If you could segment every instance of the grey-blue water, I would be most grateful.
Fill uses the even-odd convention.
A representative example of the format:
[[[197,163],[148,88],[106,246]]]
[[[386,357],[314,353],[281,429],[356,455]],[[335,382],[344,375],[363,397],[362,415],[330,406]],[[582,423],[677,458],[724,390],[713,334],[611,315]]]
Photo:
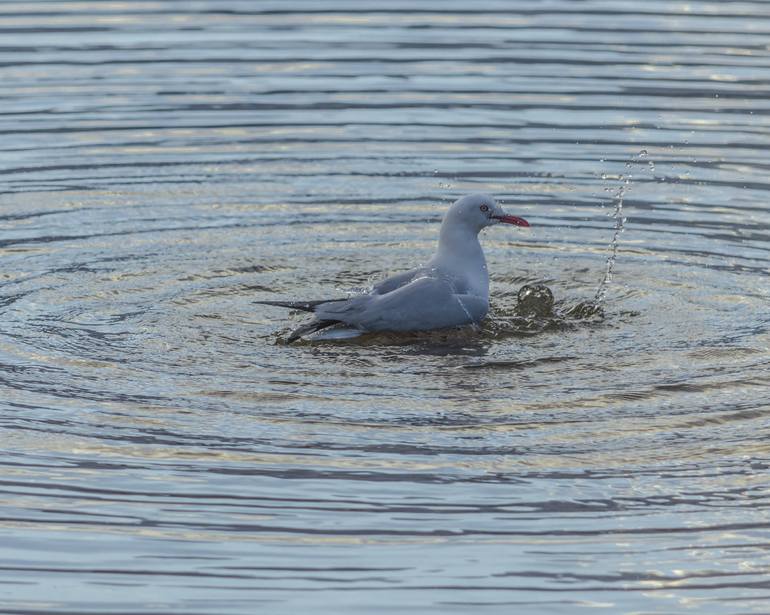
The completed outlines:
[[[0,6],[0,434],[0,613],[19,615],[192,615],[436,613],[602,613],[732,615],[770,612],[770,181],[770,2],[499,1],[150,1],[142,2],[3,2]],[[432,253],[442,212],[452,200],[471,191],[492,193],[533,228],[491,228],[483,237],[491,275],[492,315],[480,330],[287,345],[281,341],[303,316],[253,301],[336,296],[422,262]],[[562,314],[600,293],[605,315],[523,325],[515,316],[516,292],[526,283],[547,283]],[[625,219],[610,285],[600,290],[616,227]]]

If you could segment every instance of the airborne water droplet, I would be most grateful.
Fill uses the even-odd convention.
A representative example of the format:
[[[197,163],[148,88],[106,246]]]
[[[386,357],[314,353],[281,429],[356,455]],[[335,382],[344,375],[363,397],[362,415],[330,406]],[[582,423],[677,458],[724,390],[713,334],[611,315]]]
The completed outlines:
[[[611,241],[609,245],[610,253],[607,258],[604,275],[596,291],[594,299],[594,304],[598,308],[605,298],[608,287],[613,278],[614,265],[617,257],[619,240],[620,234],[624,232],[626,219],[623,215],[623,206],[624,198],[630,188],[631,174],[619,176],[620,185],[615,189],[613,197],[614,203],[613,211],[609,214],[615,219],[615,225]],[[630,168],[630,160],[625,166]]]

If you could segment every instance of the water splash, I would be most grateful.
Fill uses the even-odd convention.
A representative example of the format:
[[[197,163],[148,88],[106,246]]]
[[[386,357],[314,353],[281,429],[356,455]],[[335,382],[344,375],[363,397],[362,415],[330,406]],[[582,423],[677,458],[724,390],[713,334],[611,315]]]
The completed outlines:
[[[610,253],[605,264],[605,269],[603,279],[601,280],[594,297],[594,302],[598,305],[602,303],[605,299],[608,287],[613,277],[614,266],[617,258],[620,234],[624,231],[625,219],[623,215],[623,207],[624,199],[630,187],[631,175],[621,175],[620,178],[622,182],[620,186],[616,189],[613,195],[614,208],[611,214],[615,221],[613,235],[609,245]]]
[[[471,314],[464,303],[461,298],[461,293],[459,292],[453,279],[447,278],[454,295],[461,308],[465,313],[469,321],[470,325],[474,331],[480,331],[481,327],[477,321]]]
[[[612,192],[613,210],[610,215],[614,218],[613,234],[609,246],[609,253],[605,266],[604,275],[597,288],[594,298],[594,304],[598,307],[604,302],[609,285],[612,281],[615,263],[617,259],[620,235],[624,232],[626,219],[623,214],[624,200],[630,190],[632,177],[631,171],[634,164],[644,164],[653,174],[655,169],[653,161],[647,159],[648,155],[647,149],[643,149],[630,160],[625,163],[625,172],[618,177],[619,185],[613,189],[609,187],[607,190]]]

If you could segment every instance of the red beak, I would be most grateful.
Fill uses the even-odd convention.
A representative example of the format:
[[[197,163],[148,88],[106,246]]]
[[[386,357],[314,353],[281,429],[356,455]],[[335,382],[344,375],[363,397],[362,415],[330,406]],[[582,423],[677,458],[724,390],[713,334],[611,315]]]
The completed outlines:
[[[529,227],[530,225],[526,220],[520,217],[515,216],[511,215],[504,215],[500,216],[491,216],[503,223],[510,224],[523,227]]]

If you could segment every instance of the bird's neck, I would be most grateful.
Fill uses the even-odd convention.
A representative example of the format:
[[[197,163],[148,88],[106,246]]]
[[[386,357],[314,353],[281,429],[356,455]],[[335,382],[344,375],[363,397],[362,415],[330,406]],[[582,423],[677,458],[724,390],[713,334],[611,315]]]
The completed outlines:
[[[478,232],[464,225],[453,225],[443,224],[440,230],[439,242],[438,247],[437,256],[453,260],[457,259],[465,261],[472,261],[478,259],[482,262],[484,261],[484,255],[478,237]]]
[[[478,233],[464,226],[450,225],[442,225],[437,252],[431,264],[444,273],[454,278],[460,292],[469,292],[485,297],[488,293],[488,274],[484,254],[478,238]]]

